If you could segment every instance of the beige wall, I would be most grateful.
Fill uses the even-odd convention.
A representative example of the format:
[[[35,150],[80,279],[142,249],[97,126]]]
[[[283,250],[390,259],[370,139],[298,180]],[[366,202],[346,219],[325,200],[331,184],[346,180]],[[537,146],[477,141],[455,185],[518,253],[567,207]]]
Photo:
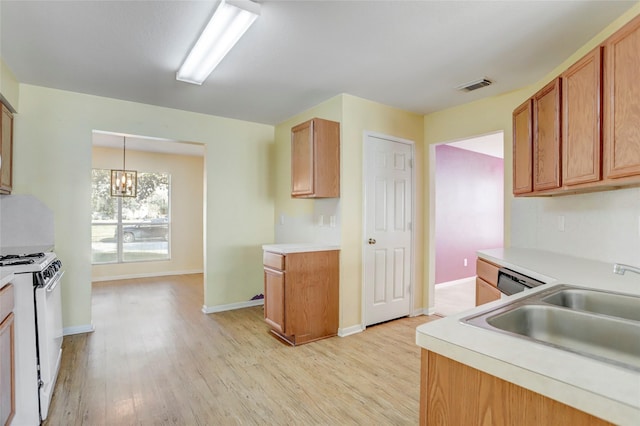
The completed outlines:
[[[19,84],[14,75],[11,71],[2,60],[0,57],[0,94],[15,110],[19,111]]]
[[[65,264],[67,280],[63,289],[64,327],[86,327],[91,321],[90,173],[92,165],[92,130],[102,130],[182,141],[202,143],[206,145],[205,189],[207,202],[205,206],[205,306],[216,306],[249,300],[253,295],[262,292],[261,244],[273,241],[272,147],[274,130],[271,126],[106,98],[20,84],[20,113],[15,117],[14,190],[16,194],[33,194],[49,206],[55,214],[56,251]]]
[[[92,265],[92,281],[120,277],[129,277],[166,274],[203,272],[203,239],[204,161],[203,157],[145,152],[127,149],[127,167],[140,172],[150,172],[169,173],[171,177],[170,206],[171,230],[170,247],[171,259],[164,261],[157,261],[96,265]],[[120,167],[122,159],[122,150],[104,147],[94,146],[92,152],[92,168],[109,169]]]
[[[365,237],[363,233],[363,150],[364,132],[375,132],[389,136],[410,140],[415,143],[415,194],[414,205],[416,217],[414,224],[415,246],[414,295],[414,309],[420,312],[422,307],[424,276],[423,262],[425,246],[423,237],[425,213],[424,206],[424,143],[423,116],[350,95],[343,95],[342,162],[342,196],[341,201],[342,223],[341,290],[341,327],[345,328],[362,324],[362,273],[363,255],[362,250]]]

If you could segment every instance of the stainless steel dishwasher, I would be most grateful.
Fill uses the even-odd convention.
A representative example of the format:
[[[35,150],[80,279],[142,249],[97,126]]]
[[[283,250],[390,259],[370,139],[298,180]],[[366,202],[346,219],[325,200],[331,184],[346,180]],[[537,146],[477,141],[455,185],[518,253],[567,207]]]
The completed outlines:
[[[510,295],[524,291],[526,289],[535,287],[546,284],[546,283],[506,268],[500,268],[498,272],[498,280],[497,287],[503,294]]]

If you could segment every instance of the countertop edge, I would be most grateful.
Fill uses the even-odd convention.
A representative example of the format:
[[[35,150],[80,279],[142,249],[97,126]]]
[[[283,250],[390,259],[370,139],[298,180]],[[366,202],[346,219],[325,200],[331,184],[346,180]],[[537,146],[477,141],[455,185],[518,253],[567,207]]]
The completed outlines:
[[[324,244],[303,243],[299,244],[266,244],[261,247],[265,251],[281,254],[299,253],[306,252],[329,251],[335,251],[340,250],[340,246],[336,245]]]
[[[421,348],[433,352],[481,371],[574,408],[602,419],[623,426],[627,425],[631,426],[636,425],[640,414],[640,410],[620,402],[544,375],[461,346],[425,334],[417,333],[416,342]]]

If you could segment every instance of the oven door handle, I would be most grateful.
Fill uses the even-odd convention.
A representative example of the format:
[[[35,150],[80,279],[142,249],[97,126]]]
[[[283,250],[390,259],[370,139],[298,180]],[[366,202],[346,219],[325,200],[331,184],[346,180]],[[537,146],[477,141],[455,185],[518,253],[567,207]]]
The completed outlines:
[[[64,275],[65,271],[62,271],[57,274],[55,278],[51,283],[47,285],[46,290],[47,293],[53,292],[54,290],[61,281],[62,276]]]

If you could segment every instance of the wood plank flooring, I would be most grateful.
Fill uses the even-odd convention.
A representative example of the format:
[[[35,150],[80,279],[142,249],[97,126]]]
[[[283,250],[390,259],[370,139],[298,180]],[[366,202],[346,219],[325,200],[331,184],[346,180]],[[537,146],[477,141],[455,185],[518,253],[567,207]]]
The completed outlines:
[[[62,364],[46,425],[338,425],[413,425],[418,423],[420,350],[415,343],[415,327],[436,318],[425,316],[401,319],[367,328],[365,332],[344,338],[335,337],[296,347],[287,346],[271,335],[263,319],[262,306],[207,315],[200,311],[203,299],[202,274],[95,283],[93,287],[93,320],[96,332],[64,337]]]

